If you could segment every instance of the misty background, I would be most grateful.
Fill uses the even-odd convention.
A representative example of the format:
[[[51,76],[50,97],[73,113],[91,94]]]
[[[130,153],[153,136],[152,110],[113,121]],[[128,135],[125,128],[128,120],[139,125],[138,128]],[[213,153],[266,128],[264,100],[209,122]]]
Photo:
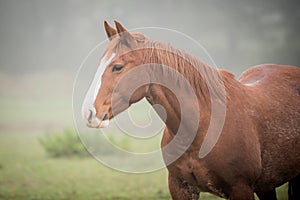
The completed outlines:
[[[277,63],[295,65],[299,65],[300,60],[298,55],[300,44],[299,36],[300,14],[300,9],[298,1],[255,1],[237,0],[218,1],[214,0],[208,1],[176,1],[172,0],[158,1],[87,1],[70,0],[58,1],[20,1],[16,0],[6,1],[1,0],[0,5],[0,39],[1,45],[0,64],[2,72],[24,74],[34,71],[46,71],[56,69],[63,69],[72,73],[92,47],[97,43],[105,39],[103,27],[103,20],[108,20],[111,24],[115,18],[130,29],[145,26],[156,26],[178,30],[191,36],[205,46],[219,65],[232,69],[245,69],[253,65],[261,63]]]

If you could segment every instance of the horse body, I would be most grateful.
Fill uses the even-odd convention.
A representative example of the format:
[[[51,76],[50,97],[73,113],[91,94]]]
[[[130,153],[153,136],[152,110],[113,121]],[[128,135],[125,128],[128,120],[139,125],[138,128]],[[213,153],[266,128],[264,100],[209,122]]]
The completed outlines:
[[[198,154],[205,131],[205,124],[202,119],[201,124],[202,130],[199,131],[194,142],[189,148],[183,156],[174,163],[168,166],[169,173],[170,189],[175,195],[174,199],[188,199],[197,198],[196,192],[187,192],[190,191],[207,191],[215,194],[221,197],[229,198],[234,189],[238,200],[246,196],[247,192],[255,191],[260,197],[265,194],[274,192],[274,188],[279,186],[297,176],[300,172],[300,95],[299,91],[300,83],[300,71],[297,67],[292,67],[273,65],[261,65],[250,69],[239,78],[240,82],[231,79],[231,84],[236,86],[234,91],[227,91],[227,108],[226,119],[220,139],[210,154],[203,159],[198,159]],[[168,127],[174,127],[174,125],[166,123],[167,127],[162,142],[162,147],[167,144],[173,139],[171,131]],[[206,120],[210,116],[205,116]],[[175,196],[179,194],[179,198]]]
[[[105,23],[106,32],[112,42],[105,52],[108,58],[112,53],[116,57],[107,65],[102,78],[102,82],[107,84],[101,86],[94,103],[94,110],[88,110],[86,122],[92,124],[95,117],[97,122],[110,119],[144,97],[153,105],[159,104],[163,106],[168,117],[156,107],[157,113],[164,120],[166,125],[161,144],[163,157],[169,172],[169,188],[172,198],[180,200],[199,198],[199,192],[209,192],[221,197],[234,200],[249,199],[253,200],[255,191],[260,199],[276,199],[275,188],[294,179],[290,194],[291,198],[299,188],[300,158],[300,69],[292,66],[262,65],[250,68],[237,80],[227,71],[213,69],[195,58],[183,52],[150,40],[141,34],[131,34],[116,21],[117,31]],[[210,152],[204,157],[199,158],[199,152],[211,124],[213,99],[219,97],[210,91],[219,90],[221,86],[219,80],[223,81],[226,92],[226,102],[220,101],[226,105],[226,114],[224,124],[220,136]],[[122,80],[120,75],[134,71],[135,66],[148,64],[156,62],[158,68],[148,66],[145,71],[138,73],[114,90],[117,82]],[[196,101],[192,101],[183,83],[180,83],[178,76],[162,67],[165,65],[171,67],[173,71],[177,71],[187,80],[196,93]],[[180,99],[169,89],[160,84],[154,84],[156,79],[162,79],[176,85],[184,104],[180,104]],[[128,90],[142,79],[149,80],[149,84],[137,87],[135,92],[128,96]],[[112,112],[113,90],[116,94],[117,112]],[[190,145],[185,149],[183,144],[187,141]],[[145,47],[137,49],[129,51],[133,47]],[[175,141],[171,148],[165,148]],[[194,64],[201,73],[192,67]],[[183,135],[177,139],[178,132]],[[194,136],[193,129],[198,127]],[[182,115],[182,110],[189,114]],[[123,99],[129,100],[128,105]]]
[[[300,115],[300,72],[299,68],[289,66],[269,65],[260,65],[249,70],[240,77],[240,81],[245,84],[257,79],[256,83],[248,85],[247,89],[257,110],[255,116],[256,118],[257,134],[259,138],[261,153],[261,163],[262,165],[261,174],[255,185],[256,191],[271,189],[277,187],[286,182],[300,173]]]
[[[221,197],[228,198],[232,192],[234,186],[239,182],[242,184],[254,183],[260,174],[261,165],[260,160],[260,151],[258,139],[254,126],[249,126],[253,121],[245,109],[249,109],[250,100],[244,101],[239,101],[239,99],[243,99],[240,92],[245,88],[235,80],[231,79],[231,84],[238,86],[236,90],[231,92],[230,97],[228,95],[226,118],[222,133],[217,143],[209,154],[204,159],[199,159],[199,151],[209,125],[210,113],[210,109],[207,103],[200,105],[201,115],[199,129],[197,134],[193,142],[184,154],[177,160],[173,163],[167,166],[169,173],[169,186],[173,199],[198,199],[198,195],[199,191],[210,192]],[[172,119],[170,123],[166,122],[166,129],[163,136],[162,143],[162,148],[171,142],[175,136],[174,130],[172,131],[174,121]],[[167,160],[170,153],[163,151],[164,158]],[[170,116],[174,115],[174,109],[167,110]],[[163,102],[158,101],[153,104],[168,102],[172,102],[172,100],[165,101]],[[155,91],[159,91],[156,87]],[[235,189],[241,191],[240,188]]]

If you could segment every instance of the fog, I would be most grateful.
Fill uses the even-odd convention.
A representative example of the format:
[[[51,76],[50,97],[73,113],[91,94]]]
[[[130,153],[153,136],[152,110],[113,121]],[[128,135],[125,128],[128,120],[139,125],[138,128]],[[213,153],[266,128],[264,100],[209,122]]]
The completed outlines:
[[[63,69],[73,73],[91,48],[96,44],[105,39],[102,21],[107,20],[112,23],[115,18],[130,29],[147,26],[152,26],[168,28],[180,31],[189,35],[204,45],[218,65],[238,73],[251,66],[262,63],[275,63],[295,65],[300,66],[299,50],[300,46],[300,36],[299,32],[300,22],[300,9],[298,1],[248,1],[244,0],[236,1],[232,0],[226,1],[180,1],[176,0],[158,1],[140,1],[136,0],[128,1],[117,0],[113,1],[80,1],[76,0],[54,1],[33,0],[23,1],[0,1],[0,40],[1,44],[0,63],[0,71],[5,72],[22,74],[34,71],[47,71],[55,69]]]

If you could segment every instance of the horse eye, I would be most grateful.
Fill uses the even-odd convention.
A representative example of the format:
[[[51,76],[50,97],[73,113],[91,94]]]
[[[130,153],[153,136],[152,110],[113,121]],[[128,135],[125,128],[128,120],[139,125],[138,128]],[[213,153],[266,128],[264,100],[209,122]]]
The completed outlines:
[[[123,66],[121,65],[114,65],[112,69],[112,72],[117,72],[122,70]]]

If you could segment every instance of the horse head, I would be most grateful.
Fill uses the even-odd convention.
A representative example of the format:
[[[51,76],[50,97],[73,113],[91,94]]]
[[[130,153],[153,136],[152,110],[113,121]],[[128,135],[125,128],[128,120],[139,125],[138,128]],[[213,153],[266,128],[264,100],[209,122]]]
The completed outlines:
[[[143,53],[143,45],[147,39],[143,34],[137,33],[129,33],[119,22],[115,21],[116,29],[112,27],[105,21],[104,24],[105,29],[109,42],[103,54],[94,79],[88,91],[83,104],[82,115],[88,127],[98,128],[107,127],[109,124],[109,120],[113,118],[113,117],[126,109],[133,103],[137,102],[147,95],[148,89],[148,84],[143,84],[139,85],[140,80],[145,80],[149,79],[146,69],[137,71],[132,71],[133,68],[143,65],[144,60]],[[134,91],[130,90],[134,87]]]

